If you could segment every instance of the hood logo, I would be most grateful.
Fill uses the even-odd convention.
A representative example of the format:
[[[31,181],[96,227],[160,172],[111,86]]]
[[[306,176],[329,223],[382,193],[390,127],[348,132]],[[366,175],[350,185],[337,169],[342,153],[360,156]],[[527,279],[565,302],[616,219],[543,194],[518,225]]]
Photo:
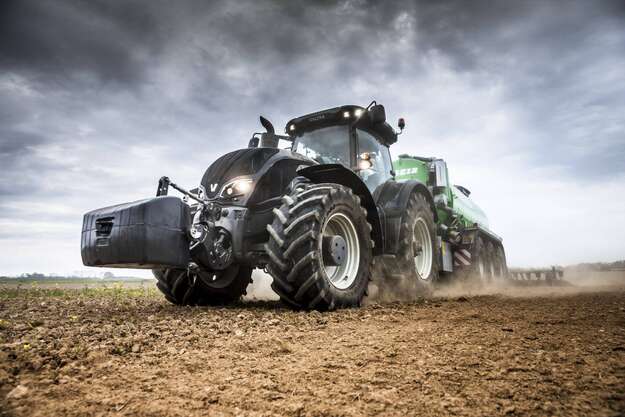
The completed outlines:
[[[217,190],[218,184],[219,183],[214,183],[210,184],[210,190],[211,192],[215,192]]]

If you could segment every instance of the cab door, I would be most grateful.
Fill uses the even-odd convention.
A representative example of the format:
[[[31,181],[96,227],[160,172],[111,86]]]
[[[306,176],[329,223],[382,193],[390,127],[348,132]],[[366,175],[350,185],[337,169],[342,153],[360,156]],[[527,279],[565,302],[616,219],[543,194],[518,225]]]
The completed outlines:
[[[393,178],[392,174],[393,170],[390,154],[388,146],[384,145],[371,133],[361,129],[356,129],[356,164],[355,169],[358,175],[366,185],[371,193],[373,194],[376,188]]]

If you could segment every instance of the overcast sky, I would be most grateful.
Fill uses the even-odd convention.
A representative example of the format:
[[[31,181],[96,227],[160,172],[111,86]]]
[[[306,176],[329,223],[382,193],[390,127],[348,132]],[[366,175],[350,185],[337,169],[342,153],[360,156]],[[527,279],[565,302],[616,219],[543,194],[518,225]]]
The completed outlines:
[[[490,217],[492,229],[503,237],[511,266],[531,266],[625,259],[625,1],[443,1],[439,2],[295,1],[89,1],[4,1],[0,3],[0,275],[30,271],[65,273],[85,269],[80,260],[81,215],[92,209],[154,195],[158,178],[165,174],[191,189],[198,184],[205,168],[220,154],[245,146],[252,132],[259,131],[258,114],[262,114],[281,127],[291,117],[342,104],[367,104],[374,99],[386,106],[388,118],[406,117],[407,128],[392,152],[446,158],[453,181],[466,186]]]

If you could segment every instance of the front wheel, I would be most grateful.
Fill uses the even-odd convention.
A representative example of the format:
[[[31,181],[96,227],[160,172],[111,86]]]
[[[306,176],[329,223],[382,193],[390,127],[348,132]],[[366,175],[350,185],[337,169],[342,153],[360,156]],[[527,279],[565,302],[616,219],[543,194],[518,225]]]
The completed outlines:
[[[186,269],[169,268],[152,270],[157,281],[157,287],[164,295],[167,300],[176,305],[224,305],[238,301],[244,293],[251,280],[252,269],[245,266],[233,265],[224,270],[212,273],[201,271],[195,274],[189,274]]]
[[[284,197],[282,206],[274,211],[274,222],[267,227],[270,237],[265,249],[269,257],[268,272],[274,277],[272,288],[287,305],[296,308],[326,310],[360,305],[370,280],[372,256],[371,226],[367,221],[367,213],[360,203],[360,199],[349,188],[336,184],[313,184],[303,179],[295,179],[288,195]]]

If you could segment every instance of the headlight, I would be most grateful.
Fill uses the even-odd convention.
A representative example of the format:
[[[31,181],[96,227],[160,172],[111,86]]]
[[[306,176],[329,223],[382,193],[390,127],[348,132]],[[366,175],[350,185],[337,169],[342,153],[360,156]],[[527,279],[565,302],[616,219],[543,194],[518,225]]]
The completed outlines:
[[[226,197],[226,198],[238,196],[243,195],[247,193],[251,190],[252,186],[252,180],[248,178],[244,179],[238,179],[230,182],[224,185],[220,194],[221,197]]]

